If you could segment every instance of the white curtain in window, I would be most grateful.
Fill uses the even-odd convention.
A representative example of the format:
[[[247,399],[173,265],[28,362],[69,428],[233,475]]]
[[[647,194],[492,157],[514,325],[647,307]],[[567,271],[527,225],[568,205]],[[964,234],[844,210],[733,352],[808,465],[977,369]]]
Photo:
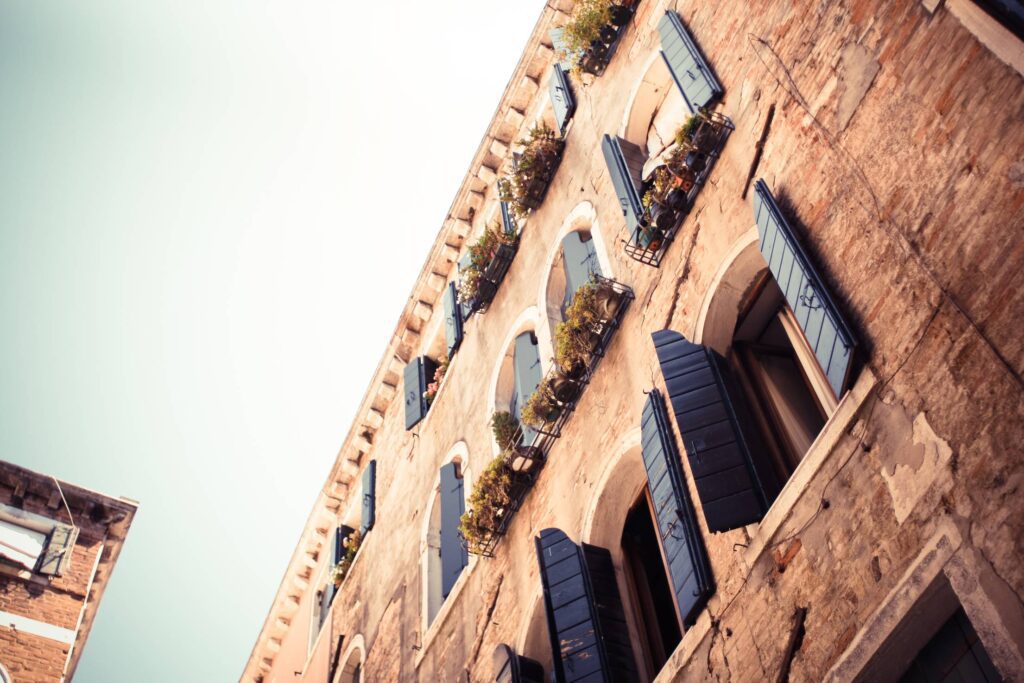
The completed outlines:
[[[39,557],[42,553],[46,543],[46,535],[40,532],[20,526],[11,522],[0,520],[0,555],[24,566],[29,569],[34,569]]]

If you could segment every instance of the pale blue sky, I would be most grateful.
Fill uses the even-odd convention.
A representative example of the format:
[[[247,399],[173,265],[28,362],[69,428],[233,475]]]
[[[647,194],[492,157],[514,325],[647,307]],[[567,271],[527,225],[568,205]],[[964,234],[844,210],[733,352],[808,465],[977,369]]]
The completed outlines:
[[[137,0],[0,1],[0,457],[103,492],[138,499],[142,503],[75,678],[78,682],[229,681],[238,679],[308,512],[354,416],[354,412],[543,3],[484,0],[395,1],[390,3]]]

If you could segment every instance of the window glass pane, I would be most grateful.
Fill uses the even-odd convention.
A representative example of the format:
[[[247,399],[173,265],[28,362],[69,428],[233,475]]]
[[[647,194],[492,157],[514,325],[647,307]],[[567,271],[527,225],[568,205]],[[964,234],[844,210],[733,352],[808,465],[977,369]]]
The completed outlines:
[[[46,535],[40,532],[23,527],[11,522],[0,520],[0,555],[24,566],[29,569],[33,569],[46,544]]]

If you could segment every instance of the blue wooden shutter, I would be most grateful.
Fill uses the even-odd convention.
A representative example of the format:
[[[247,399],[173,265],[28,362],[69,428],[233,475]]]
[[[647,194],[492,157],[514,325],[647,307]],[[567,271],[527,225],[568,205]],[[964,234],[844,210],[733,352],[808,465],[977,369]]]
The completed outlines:
[[[333,552],[333,564],[339,563],[344,556],[346,552],[344,545],[345,542],[356,530],[346,525],[339,525],[336,529]]]
[[[329,611],[337,590],[333,582],[328,581],[320,592],[319,619],[318,630],[322,628],[328,617]]]
[[[466,322],[475,310],[475,301],[469,300],[471,301],[464,301],[459,305],[462,316],[462,320]],[[472,260],[471,255],[467,250],[460,259],[458,263],[458,271],[461,277],[462,273],[470,268]]]
[[[516,654],[510,647],[504,644],[499,644],[495,650],[492,659],[496,683],[545,683],[543,667],[536,661]]]
[[[756,522],[762,518],[777,490],[767,467],[760,473],[754,463],[754,450],[762,450],[754,432],[745,432],[740,419],[734,392],[730,392],[723,364],[712,350],[690,342],[677,332],[662,329],[652,335],[668,395],[684,445],[707,525],[711,532],[725,531]]]
[[[695,113],[700,109],[706,107],[723,94],[723,90],[707,62],[677,14],[668,10],[665,15],[659,22],[658,26],[662,47],[662,56],[671,73],[674,80],[691,112]]]
[[[587,545],[576,545],[559,529],[544,529],[535,539],[556,678],[559,683],[573,683],[579,681],[636,681],[635,663],[610,555],[605,549]]]
[[[566,289],[563,304],[563,308],[569,305],[576,290],[590,282],[592,275],[600,275],[601,273],[593,240],[583,241],[579,232],[571,232],[562,239],[562,249],[563,265],[566,278]]]
[[[765,182],[759,179],[755,182],[754,212],[760,239],[760,250],[802,329],[837,398],[842,396],[849,379],[855,340],[823,282],[801,245],[792,228],[782,215],[772,194]]]
[[[549,91],[555,120],[561,136],[565,136],[568,124],[575,111],[576,105],[569,81],[560,64],[553,64],[549,83]]]
[[[667,420],[667,413],[660,392],[652,390],[645,404],[642,415],[642,453],[664,558],[667,566],[680,619],[684,628],[692,625],[714,590],[709,560],[684,479],[680,456]]]
[[[627,229],[632,233],[643,221],[644,213],[640,193],[643,164],[646,162],[646,156],[638,145],[623,139],[605,134],[602,141],[602,150],[612,182],[625,218]]]
[[[563,38],[564,32],[564,28],[554,28],[549,31],[549,35],[552,41],[553,49],[557,56],[561,55],[565,56],[557,64],[566,72],[571,71],[573,65],[571,60],[568,55],[568,51]]]
[[[363,472],[362,479],[362,514],[360,531],[363,535],[368,531],[373,528],[375,521],[375,494],[376,472],[376,460],[370,460]]]
[[[522,411],[526,402],[537,388],[543,377],[541,362],[536,338],[533,332],[526,332],[519,335],[515,340],[513,361],[514,393],[512,401],[512,412],[521,421]],[[537,434],[534,429],[526,425],[522,425],[523,442],[526,446],[532,444]]]
[[[409,361],[404,370],[403,388],[405,407],[405,420],[406,430],[410,429],[420,422],[427,413],[428,405],[424,396],[428,383],[432,382],[437,366],[435,362],[428,357],[419,357]]]
[[[500,205],[503,229],[506,235],[513,236],[518,233],[518,226],[516,221],[509,208],[508,202],[502,201]]]
[[[70,565],[73,552],[79,531],[78,527],[59,523],[54,526],[49,535],[44,549],[38,561],[37,573],[44,575],[61,576]]]
[[[448,463],[440,468],[440,499],[441,511],[440,550],[442,569],[442,598],[446,598],[468,562],[468,552],[462,541],[459,531],[460,519],[465,510],[464,483],[456,463]]]
[[[448,283],[444,298],[445,329],[448,357],[451,358],[463,340],[463,318],[458,304],[456,283],[453,281]]]

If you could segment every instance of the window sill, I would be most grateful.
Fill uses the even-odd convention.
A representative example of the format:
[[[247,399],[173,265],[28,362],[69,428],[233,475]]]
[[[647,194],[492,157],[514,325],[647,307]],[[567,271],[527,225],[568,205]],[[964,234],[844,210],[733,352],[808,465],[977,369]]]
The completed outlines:
[[[743,555],[743,559],[748,569],[753,567],[783,525],[789,518],[795,507],[830,457],[858,414],[865,401],[876,385],[876,378],[869,368],[864,367],[854,385],[840,401],[835,411],[818,436],[761,521],[754,529],[748,546]]]
[[[479,563],[479,558],[474,555],[470,555],[469,563],[458,578],[450,593],[441,606],[433,621],[423,633],[420,650],[417,652],[414,663],[414,669],[418,669],[437,635],[453,609],[454,605]]]

